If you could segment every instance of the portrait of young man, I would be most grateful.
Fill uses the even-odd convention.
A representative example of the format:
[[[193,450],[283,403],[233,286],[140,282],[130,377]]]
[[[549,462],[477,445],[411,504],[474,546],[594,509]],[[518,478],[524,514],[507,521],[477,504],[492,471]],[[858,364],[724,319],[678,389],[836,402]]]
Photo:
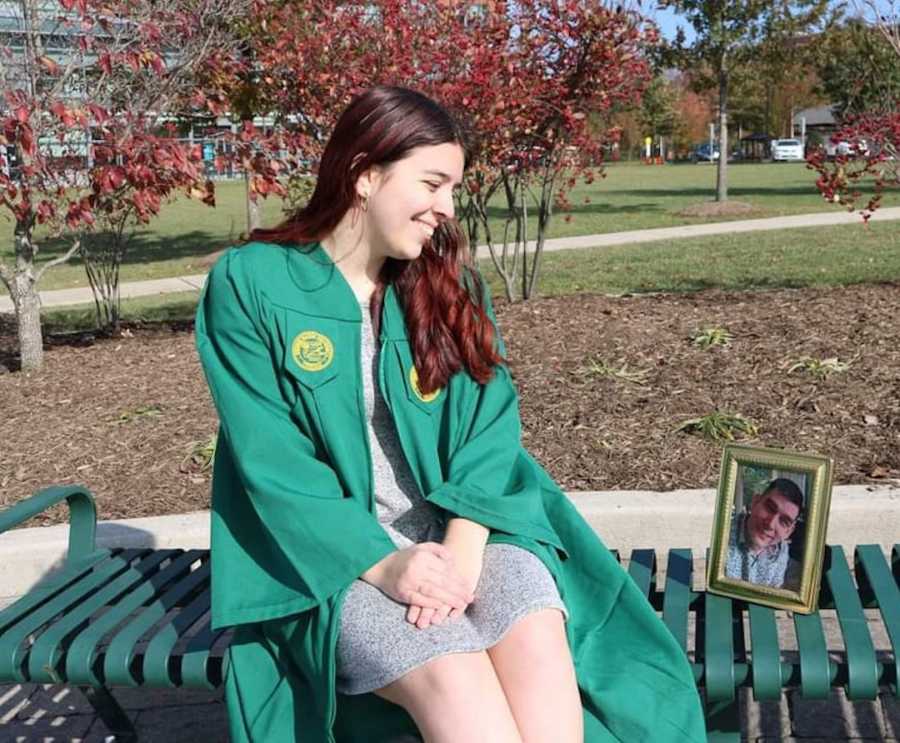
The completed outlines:
[[[779,477],[769,482],[763,490],[752,498],[749,508],[737,513],[732,520],[725,570],[726,577],[743,580],[758,585],[780,588],[797,588],[802,567],[801,562],[790,556],[790,539],[795,532],[803,512],[803,493],[796,483],[784,477]]]

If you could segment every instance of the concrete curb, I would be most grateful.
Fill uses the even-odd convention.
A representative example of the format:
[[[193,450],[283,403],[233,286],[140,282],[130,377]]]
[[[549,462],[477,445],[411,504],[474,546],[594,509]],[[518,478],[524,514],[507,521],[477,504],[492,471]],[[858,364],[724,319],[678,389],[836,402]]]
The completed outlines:
[[[626,559],[634,548],[651,547],[659,552],[674,548],[691,548],[697,558],[702,559],[709,544],[716,495],[713,489],[660,492],[636,491],[575,492],[568,494],[580,512],[610,548],[617,549]],[[834,487],[827,539],[829,543],[843,545],[849,556],[857,544],[878,544],[888,552],[895,543],[900,543],[900,486],[840,486]],[[19,529],[0,535],[0,605],[23,593],[42,577],[60,565],[67,549],[68,525]],[[209,548],[209,511],[188,514],[99,522],[97,530],[97,545],[105,547]]]

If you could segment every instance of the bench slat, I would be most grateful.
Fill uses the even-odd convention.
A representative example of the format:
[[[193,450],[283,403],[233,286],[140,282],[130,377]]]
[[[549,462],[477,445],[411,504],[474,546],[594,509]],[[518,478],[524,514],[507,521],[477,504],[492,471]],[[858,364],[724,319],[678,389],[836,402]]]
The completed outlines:
[[[846,690],[848,698],[854,700],[875,699],[878,691],[878,678],[881,672],[881,664],[877,662],[874,647],[860,599],[853,581],[843,549],[839,547],[831,547],[831,564],[825,576],[832,593],[845,645],[847,662],[847,679]]]
[[[144,604],[152,600],[169,587],[169,584],[183,576],[193,563],[200,559],[204,551],[198,550],[184,551],[178,550],[169,555],[171,562],[161,570],[147,577],[143,582],[117,602],[115,606],[94,621],[73,639],[66,654],[65,677],[69,683],[103,685],[102,676],[93,669],[104,637],[125,621],[136,611],[145,612]]]
[[[879,545],[861,545],[856,548],[855,559],[857,582],[860,586],[873,594],[892,647],[893,663],[886,671],[891,670],[889,678],[884,679],[884,684],[892,684],[896,695],[900,698],[900,657],[897,652],[900,648],[900,591],[892,576],[886,559]]]
[[[37,638],[29,652],[28,665],[30,679],[35,682],[51,682],[60,683],[64,681],[58,666],[63,656],[64,644],[68,637],[79,631],[81,627],[88,626],[93,616],[99,611],[112,604],[144,582],[150,574],[154,573],[159,565],[173,554],[174,550],[155,551],[142,557],[114,579],[99,588],[90,597],[86,597],[50,626]]]
[[[734,654],[733,608],[731,599],[707,593],[704,596],[705,607],[704,630],[705,682],[708,701],[714,702],[734,700],[736,692]]]
[[[226,630],[212,630],[208,623],[199,634],[189,641],[182,658],[181,669],[181,685],[186,687],[214,689],[222,680],[212,678],[211,657],[211,650],[218,638],[225,634]]]
[[[210,592],[208,588],[177,614],[171,622],[161,628],[153,638],[144,653],[142,671],[144,683],[158,688],[178,686],[170,671],[170,662],[173,658],[172,652],[179,640],[204,614],[208,614],[210,605]]]
[[[649,599],[653,592],[654,588],[656,573],[656,558],[655,551],[651,549],[636,549],[632,551],[629,563],[628,573],[642,594]]]
[[[82,579],[99,563],[109,558],[111,551],[105,550],[94,553],[90,559],[73,567],[67,565],[58,572],[53,574],[52,581],[48,578],[44,578],[24,595],[7,607],[0,611],[0,637],[8,629],[23,619],[26,615],[42,606]]]
[[[748,604],[752,657],[752,679],[754,698],[758,700],[776,700],[780,698],[784,679],[782,665],[780,658],[780,648],[774,609],[754,604]]]
[[[200,567],[174,585],[124,627],[119,630],[111,640],[104,657],[104,678],[108,685],[139,686],[140,682],[131,672],[133,661],[137,653],[137,645],[151,629],[155,625],[163,620],[166,614],[199,588],[208,584],[210,568],[207,551],[201,551],[204,559]]]
[[[692,597],[692,560],[691,549],[673,549],[668,553],[665,589],[663,601],[663,620],[683,651],[687,652],[688,618],[690,605]]]
[[[4,632],[0,639],[0,678],[24,682],[31,681],[24,669],[24,656],[27,651],[26,639],[55,617],[62,615],[71,608],[77,606],[101,586],[126,570],[132,560],[150,553],[148,549],[133,549],[110,554],[108,558],[100,563],[92,570],[62,592]]]
[[[811,699],[824,699],[829,696],[831,685],[837,673],[837,665],[828,658],[826,641],[819,612],[806,615],[794,613],[793,617],[800,659],[800,684],[803,697]]]

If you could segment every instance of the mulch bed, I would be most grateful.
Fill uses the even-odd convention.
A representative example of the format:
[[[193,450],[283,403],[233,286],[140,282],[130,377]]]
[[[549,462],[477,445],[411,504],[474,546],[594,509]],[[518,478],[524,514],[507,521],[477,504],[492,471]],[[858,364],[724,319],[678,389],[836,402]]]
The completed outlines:
[[[565,489],[676,489],[714,486],[718,477],[721,445],[675,430],[685,420],[717,410],[741,414],[758,426],[759,434],[747,443],[825,453],[835,457],[835,483],[886,482],[900,477],[900,284],[840,288],[618,297],[583,295],[541,299],[513,305],[498,301],[498,313],[521,398],[524,442]],[[96,493],[102,519],[182,513],[207,508],[211,472],[192,453],[215,433],[216,418],[194,350],[194,337],[189,326],[128,328],[125,338],[49,338],[45,367],[39,374],[0,373],[0,408],[4,423],[0,447],[0,507],[52,483],[84,483]],[[802,356],[853,360],[848,370],[822,379],[787,368]],[[689,340],[693,332],[707,326],[725,326],[734,336],[731,346],[699,350]],[[585,371],[592,359],[647,374],[643,385]],[[15,341],[9,316],[0,316],[0,361],[9,359]],[[66,515],[59,509],[35,523],[53,523]]]

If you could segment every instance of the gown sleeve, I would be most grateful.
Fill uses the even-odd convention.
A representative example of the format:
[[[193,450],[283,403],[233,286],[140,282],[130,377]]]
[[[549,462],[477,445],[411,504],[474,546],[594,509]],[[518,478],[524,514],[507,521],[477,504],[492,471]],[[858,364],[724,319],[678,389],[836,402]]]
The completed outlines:
[[[295,611],[316,606],[348,584],[396,548],[377,520],[357,499],[346,497],[335,472],[328,463],[317,457],[312,440],[300,429],[291,414],[292,403],[278,379],[277,355],[267,340],[264,304],[242,271],[234,269],[235,251],[230,251],[211,270],[197,313],[196,330],[198,352],[220,420],[220,448],[224,445],[242,487],[223,487],[227,497],[247,500],[237,508],[221,510],[253,514],[253,531],[247,536],[247,523],[227,524],[229,530],[266,545],[259,553],[280,555],[271,568],[262,565],[292,592]],[[217,489],[214,481],[214,512]]]
[[[459,423],[458,444],[449,457],[445,481],[428,495],[427,499],[451,513],[477,522],[492,529],[527,537],[550,544],[565,552],[560,539],[552,527],[545,512],[540,467],[528,454],[521,444],[521,427],[517,393],[506,363],[495,365],[493,377],[485,384],[472,383],[473,390],[466,412]],[[483,306],[494,328],[498,350],[503,356],[505,349],[485,283]]]

